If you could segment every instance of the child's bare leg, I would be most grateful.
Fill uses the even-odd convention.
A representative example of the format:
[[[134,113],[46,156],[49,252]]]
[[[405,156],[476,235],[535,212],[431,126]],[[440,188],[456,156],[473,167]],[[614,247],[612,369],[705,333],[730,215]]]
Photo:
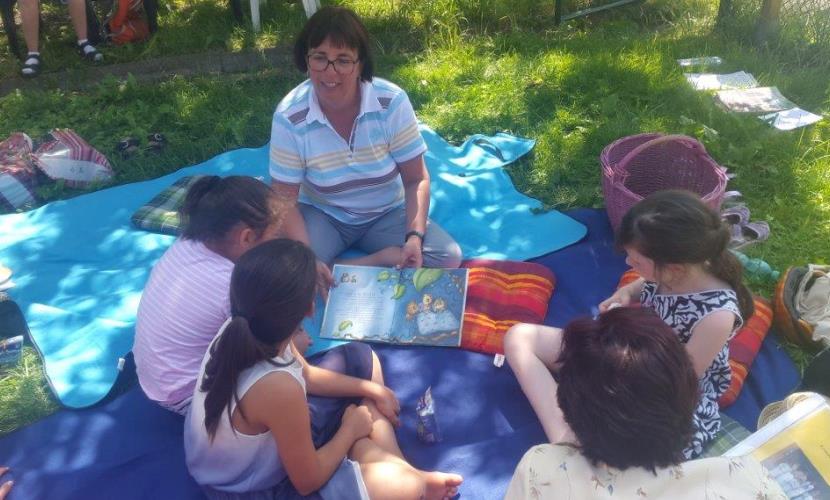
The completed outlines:
[[[400,261],[400,257],[401,247],[391,246],[365,256],[357,258],[340,260],[334,261],[338,263],[352,265],[374,266],[381,267],[391,267],[397,265]]]
[[[557,385],[551,374],[561,349],[562,331],[556,328],[530,324],[516,324],[505,335],[504,344],[505,356],[519,382],[524,393],[530,402],[550,442],[555,443],[574,439],[557,402]]]
[[[370,439],[364,438],[355,443],[349,455],[351,459],[360,463],[362,476],[370,496],[373,500],[436,499],[442,499],[454,496],[463,479],[460,475],[438,472],[427,472],[418,470],[402,459],[385,451]]]
[[[361,464],[363,478],[372,499],[392,500],[403,499],[441,499],[454,496],[463,479],[460,475],[437,472],[427,472],[418,470],[405,460],[397,442],[394,427],[379,411],[372,400],[367,399],[362,402],[371,410],[374,421],[372,431],[369,437],[357,441],[350,450],[349,457]],[[373,351],[372,356],[373,368],[371,381],[384,385],[384,380],[379,359]]]
[[[372,401],[368,399],[364,399],[361,404],[366,405],[370,410],[372,414],[374,422],[372,431],[369,438],[386,451],[402,459],[403,459],[403,454],[399,447],[393,425],[380,412]],[[376,353],[372,352],[372,359],[373,367],[371,381],[385,386],[381,365]]]

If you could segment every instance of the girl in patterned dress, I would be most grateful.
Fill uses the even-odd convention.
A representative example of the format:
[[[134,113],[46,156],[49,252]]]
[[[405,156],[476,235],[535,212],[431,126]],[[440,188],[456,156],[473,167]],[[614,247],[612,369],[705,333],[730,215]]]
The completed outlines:
[[[720,430],[718,399],[728,388],[731,375],[728,359],[728,342],[743,323],[743,318],[749,318],[753,312],[753,301],[750,293],[742,282],[742,268],[735,256],[726,248],[731,235],[718,214],[709,208],[693,192],[669,190],[654,193],[633,207],[624,217],[618,231],[617,242],[627,253],[626,261],[642,278],[621,288],[598,306],[601,313],[613,307],[639,302],[642,306],[652,308],[677,334],[690,356],[699,379],[701,398],[694,415],[694,436],[684,452],[687,458],[697,457]]]

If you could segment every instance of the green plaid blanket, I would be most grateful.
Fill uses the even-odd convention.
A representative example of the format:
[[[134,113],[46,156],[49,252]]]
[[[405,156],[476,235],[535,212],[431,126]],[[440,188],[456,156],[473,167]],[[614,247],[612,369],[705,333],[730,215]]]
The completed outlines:
[[[178,235],[181,222],[179,212],[190,186],[204,175],[184,176],[160,193],[134,213],[131,218],[132,223],[137,227],[148,231],[174,235]]]
[[[704,458],[720,456],[743,440],[748,437],[751,433],[738,422],[723,413],[720,413],[721,423],[721,429],[715,438],[704,451],[699,458]]]

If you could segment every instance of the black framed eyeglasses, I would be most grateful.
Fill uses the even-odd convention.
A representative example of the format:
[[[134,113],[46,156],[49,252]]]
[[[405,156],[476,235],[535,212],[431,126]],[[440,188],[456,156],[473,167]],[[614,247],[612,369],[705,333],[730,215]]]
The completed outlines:
[[[317,72],[322,72],[326,71],[329,65],[333,66],[336,73],[343,75],[348,75],[352,74],[358,61],[343,57],[339,57],[334,60],[329,60],[324,54],[313,54],[307,56],[308,68]]]

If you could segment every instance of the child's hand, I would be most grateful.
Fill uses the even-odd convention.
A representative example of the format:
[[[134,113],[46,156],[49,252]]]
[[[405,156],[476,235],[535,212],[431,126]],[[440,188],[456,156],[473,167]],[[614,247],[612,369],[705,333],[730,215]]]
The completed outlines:
[[[399,414],[400,412],[400,403],[392,390],[385,386],[377,384],[377,392],[372,398],[377,408],[383,416],[387,418],[396,428],[400,426]]]
[[[370,410],[364,405],[357,406],[353,404],[347,407],[341,420],[341,426],[347,429],[352,435],[354,441],[366,437],[371,433],[373,422]]]
[[[615,307],[628,306],[631,302],[631,296],[626,287],[624,287],[616,291],[611,297],[610,297],[601,302],[598,307],[601,314]]]

